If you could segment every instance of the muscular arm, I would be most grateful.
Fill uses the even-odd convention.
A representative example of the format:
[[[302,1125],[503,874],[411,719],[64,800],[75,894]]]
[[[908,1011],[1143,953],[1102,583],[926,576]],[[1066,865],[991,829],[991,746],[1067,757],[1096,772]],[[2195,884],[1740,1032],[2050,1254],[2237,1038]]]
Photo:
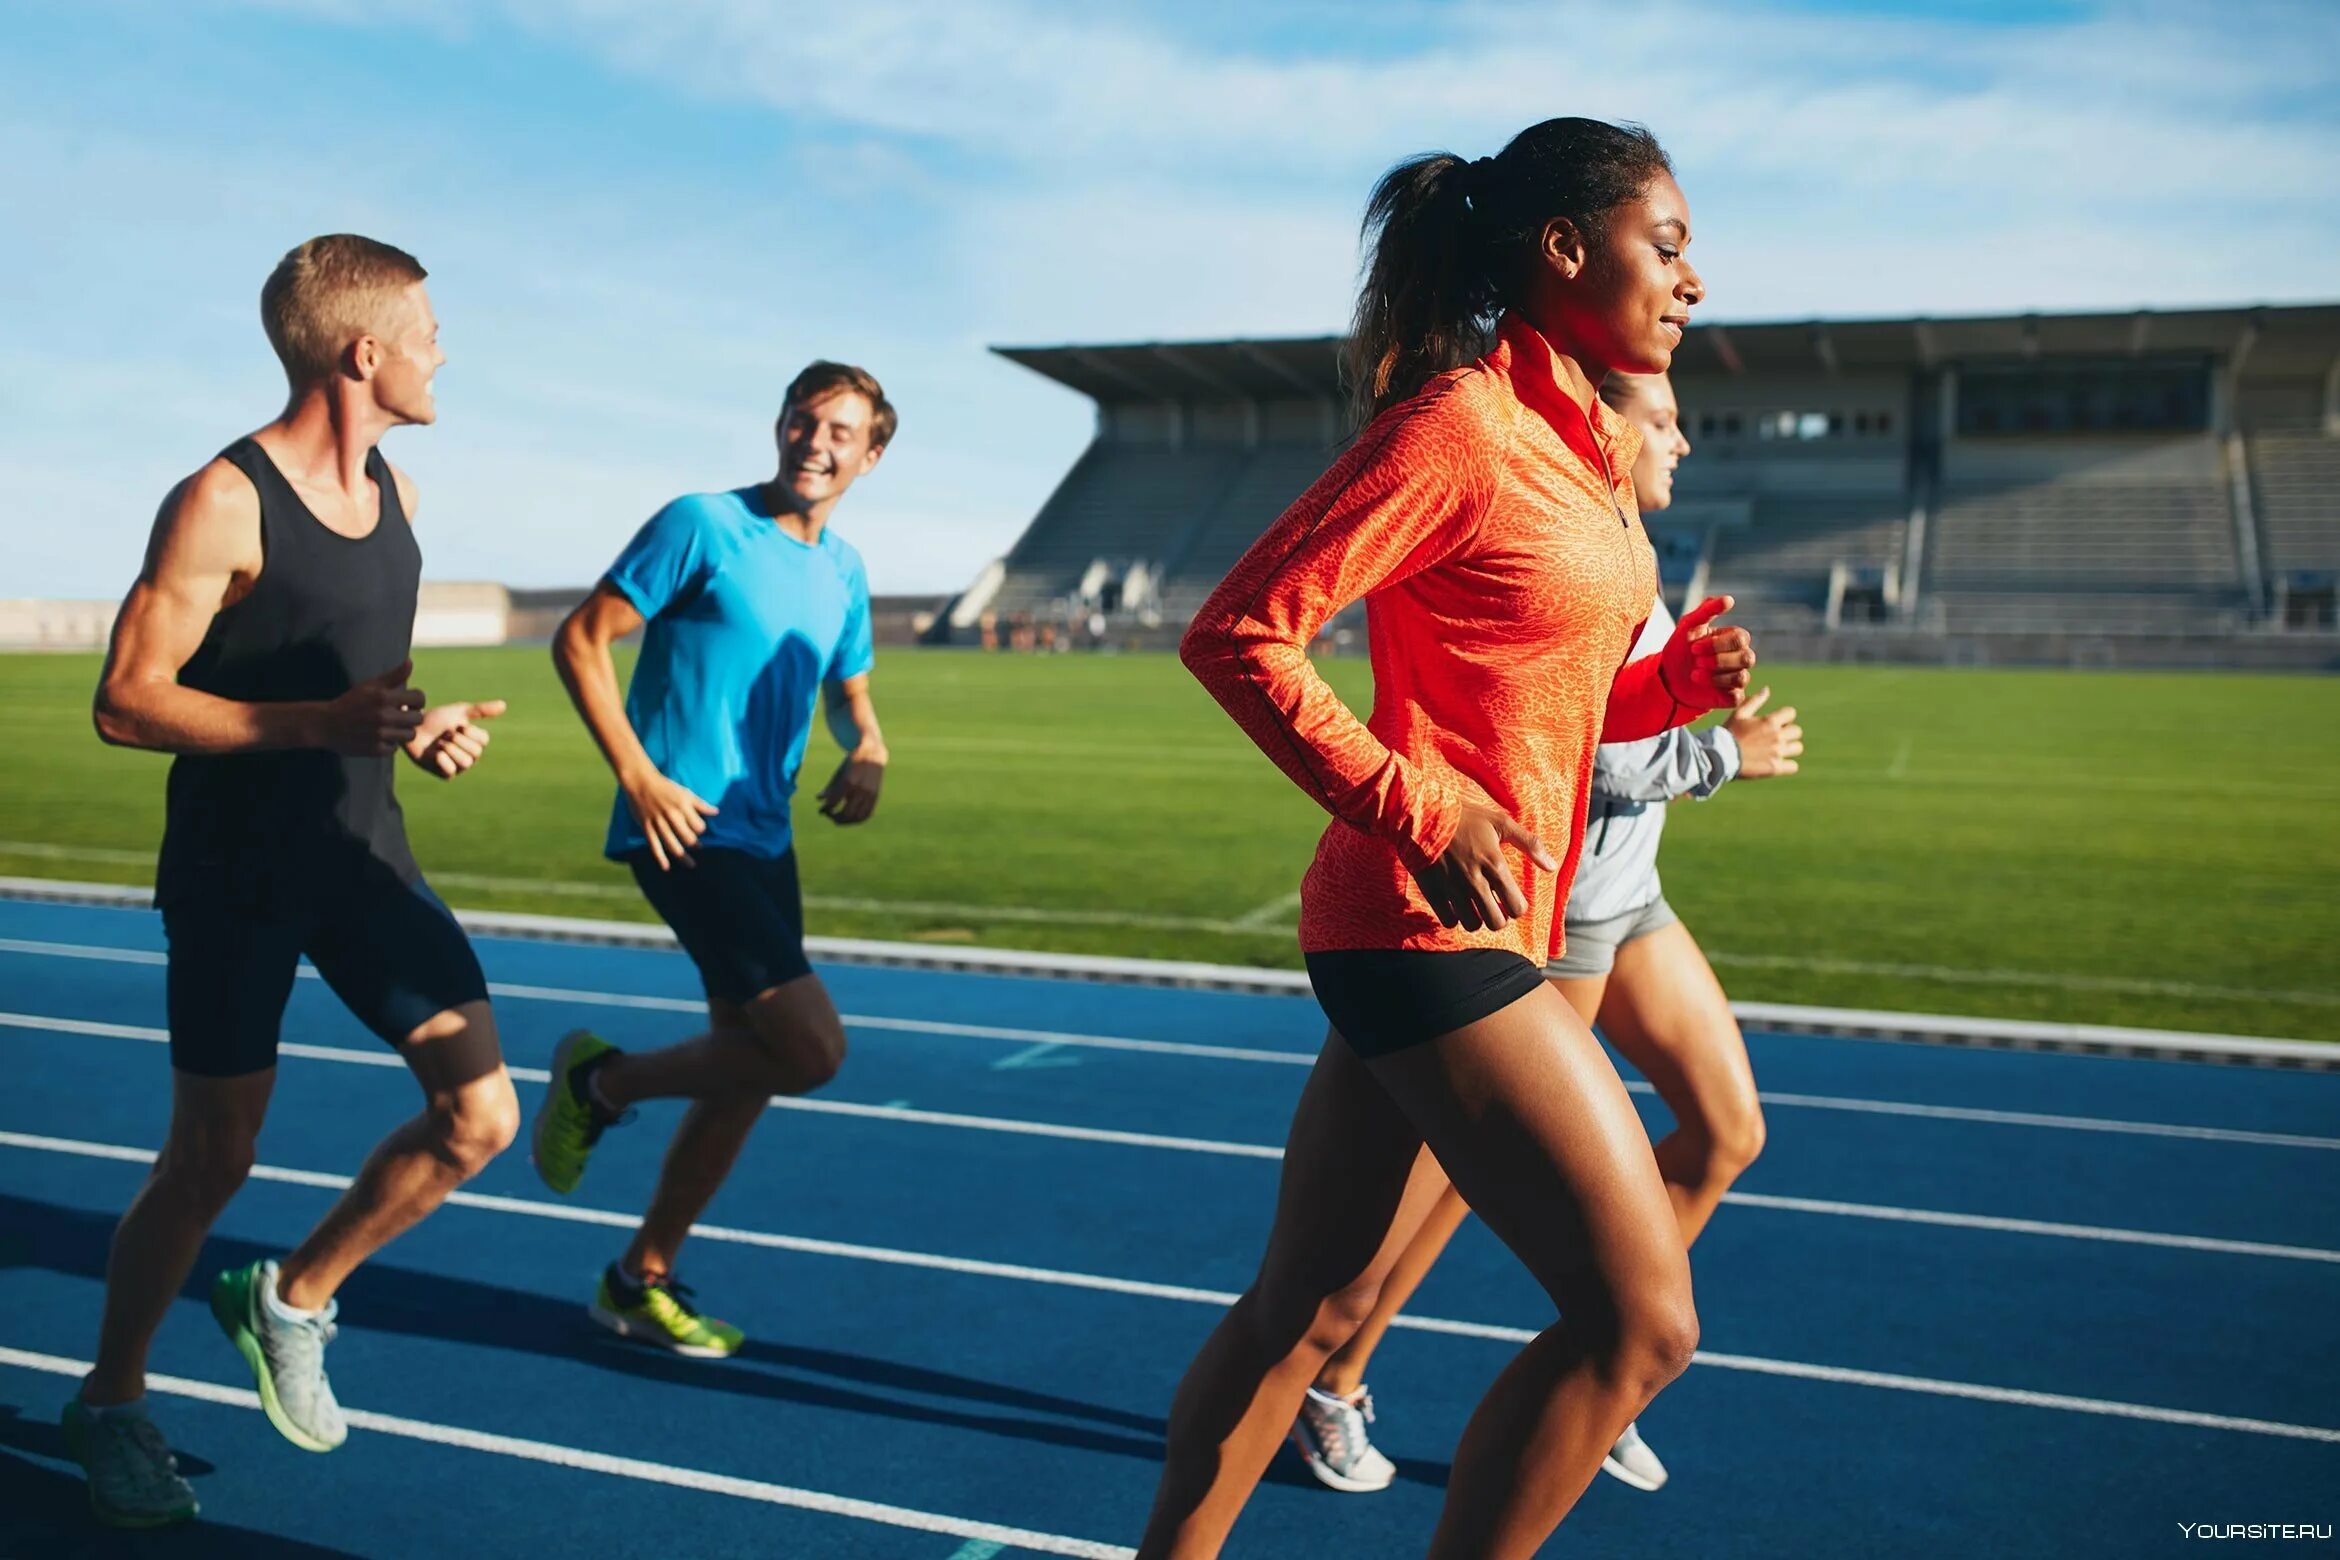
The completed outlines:
[[[627,715],[611,649],[615,641],[640,629],[646,620],[626,595],[605,580],[562,623],[554,638],[553,661],[577,710],[621,785],[656,770]]]
[[[323,704],[308,702],[254,703],[231,700],[179,685],[179,673],[200,647],[215,615],[256,581],[262,562],[259,499],[249,480],[226,462],[215,461],[174,489],[158,513],[142,569],[117,618],[92,712],[98,733],[107,743],[181,754],[226,754],[327,745]]]

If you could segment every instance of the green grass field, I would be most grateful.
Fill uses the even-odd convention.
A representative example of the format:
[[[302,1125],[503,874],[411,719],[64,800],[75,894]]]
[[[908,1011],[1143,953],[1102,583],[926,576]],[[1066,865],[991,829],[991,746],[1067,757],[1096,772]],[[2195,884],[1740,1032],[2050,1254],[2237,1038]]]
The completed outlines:
[[[1811,748],[1800,777],[1731,787],[1713,802],[1676,806],[1664,861],[1669,893],[1736,996],[1780,1001],[2340,1039],[2340,815],[2340,681],[2284,677],[1766,666],[1762,676],[1803,713]],[[895,760],[880,813],[861,829],[837,830],[808,805],[837,756],[819,732],[807,768],[799,850],[817,932],[1295,967],[1295,888],[1323,819],[1238,733],[1169,657],[1021,657],[891,650],[881,659],[876,692]],[[416,678],[435,698],[506,696],[513,706],[482,769],[450,785],[403,770],[400,785],[424,867],[456,905],[647,919],[627,876],[597,855],[612,787],[539,649],[423,652]],[[0,873],[145,883],[160,825],[164,758],[103,748],[86,717],[95,656],[0,656]],[[1362,662],[1332,662],[1329,675],[1361,707],[1371,682]]]

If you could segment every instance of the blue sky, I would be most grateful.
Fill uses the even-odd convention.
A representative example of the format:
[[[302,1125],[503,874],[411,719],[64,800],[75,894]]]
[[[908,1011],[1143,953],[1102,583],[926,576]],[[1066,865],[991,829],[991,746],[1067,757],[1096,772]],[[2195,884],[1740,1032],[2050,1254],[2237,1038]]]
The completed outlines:
[[[277,408],[281,384],[256,323],[257,286],[281,251],[312,233],[354,228],[420,255],[444,324],[439,426],[394,434],[387,450],[419,478],[429,574],[530,584],[584,583],[665,497],[768,475],[770,415],[792,370],[816,354],[864,362],[886,381],[904,416],[899,443],[841,515],[881,591],[951,590],[1008,545],[1090,434],[1088,403],[986,353],[987,344],[1326,332],[1346,315],[1362,196],[1387,162],[1438,145],[1478,156],[1533,119],[1565,111],[1644,120],[1669,144],[1690,199],[1716,320],[2340,299],[2340,7],[2318,0],[2169,4],[1668,0],[1636,7],[1543,0],[1046,5],[1010,0],[803,5],[734,0],[20,1],[0,10],[0,500],[0,595],[118,595],[167,486]]]

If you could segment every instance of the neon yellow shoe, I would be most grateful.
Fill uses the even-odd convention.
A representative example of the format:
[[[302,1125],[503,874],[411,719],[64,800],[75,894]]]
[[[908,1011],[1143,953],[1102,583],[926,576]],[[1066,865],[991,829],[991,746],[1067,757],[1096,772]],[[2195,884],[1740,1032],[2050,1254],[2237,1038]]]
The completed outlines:
[[[691,1302],[691,1290],[673,1278],[636,1283],[614,1263],[605,1269],[589,1312],[595,1321],[615,1332],[693,1358],[727,1358],[736,1352],[745,1340],[739,1328],[701,1314]]]
[[[553,1054],[547,1091],[537,1113],[532,1132],[532,1161],[543,1182],[553,1191],[565,1195],[573,1191],[581,1179],[592,1151],[606,1128],[626,1118],[611,1118],[595,1108],[585,1083],[592,1065],[618,1049],[589,1031],[576,1030],[563,1037]]]

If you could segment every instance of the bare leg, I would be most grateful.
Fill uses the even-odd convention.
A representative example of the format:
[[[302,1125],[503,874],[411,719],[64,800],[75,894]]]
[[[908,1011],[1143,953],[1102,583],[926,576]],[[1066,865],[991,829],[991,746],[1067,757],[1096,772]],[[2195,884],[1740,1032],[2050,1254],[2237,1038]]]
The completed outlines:
[[[1395,1318],[1401,1313],[1471,1211],[1459,1193],[1436,1171],[1441,1190],[1434,1204],[1383,1283],[1373,1309],[1354,1335],[1330,1356],[1314,1385],[1321,1391],[1345,1398],[1362,1388],[1372,1356]],[[1436,1170],[1435,1161],[1429,1162],[1424,1173]]]
[[[1444,1184],[1414,1128],[1343,1039],[1329,1037],[1302,1095],[1289,1134],[1275,1223],[1257,1279],[1219,1322],[1185,1374],[1171,1408],[1165,1465],[1140,1552],[1142,1556],[1215,1556],[1290,1425],[1323,1360],[1370,1312],[1379,1286]]]
[[[1542,1284],[1561,1315],[1504,1369],[1474,1415],[1458,1447],[1432,1558],[1530,1557],[1571,1508],[1621,1431],[1691,1359],[1697,1336],[1688,1262],[1645,1135],[1616,1071],[1583,1022],[1558,994],[1546,988],[1453,1035],[1373,1061],[1374,1074],[1402,1104],[1469,1203]]]
[[[207,1232],[247,1176],[275,1077],[274,1068],[227,1079],[174,1071],[172,1118],[166,1142],[150,1174],[119,1223],[110,1250],[105,1307],[95,1363],[81,1390],[85,1401],[99,1406],[132,1400],[144,1391],[146,1360],[152,1337],[191,1272]]]
[[[1743,1037],[1720,984],[1688,929],[1677,922],[1621,946],[1600,1016],[1601,1028],[1613,1045],[1650,1081],[1675,1115],[1676,1126],[1654,1149],[1687,1246],[1697,1238],[1730,1185],[1762,1152],[1765,1126]]]
[[[278,1294],[287,1305],[305,1309],[322,1307],[356,1267],[436,1208],[450,1192],[481,1169],[512,1141],[520,1121],[518,1102],[501,1059],[490,1005],[481,1000],[443,1011],[420,1026],[398,1047],[426,1097],[423,1111],[395,1129],[369,1156],[354,1182],[279,1269]]]
[[[1386,1278],[1372,1311],[1355,1335],[1330,1357],[1316,1384],[1320,1391],[1346,1397],[1363,1386],[1371,1358],[1396,1317],[1403,1311],[1469,1214],[1469,1207],[1450,1184],[1423,1222],[1422,1227]],[[1606,974],[1554,982],[1582,1019],[1589,1024],[1599,1007],[1608,978]]]
[[[1198,1355],[1173,1407],[1169,1453],[1141,1556],[1214,1556],[1323,1360],[1369,1314],[1381,1284],[1434,1199],[1437,1181],[1403,1152],[1409,1122],[1493,1229],[1526,1263],[1566,1317],[1533,1341],[1498,1379],[1472,1421],[1457,1456],[1433,1556],[1529,1556],[1567,1512],[1624,1426],[1690,1359],[1696,1332],[1687,1265],[1644,1134],[1608,1058],[1558,995],[1542,989],[1490,1018],[1432,1042],[1363,1065],[1336,1043],[1321,1058],[1293,1126],[1277,1219],[1260,1276]],[[1383,1088],[1378,1099],[1356,1079],[1361,1069]]]
[[[818,976],[807,975],[761,993],[745,1005],[710,1002],[711,1033],[656,1052],[622,1054],[600,1068],[593,1079],[605,1102],[620,1110],[640,1099],[681,1095],[695,1100],[670,1144],[656,1191],[623,1263],[640,1277],[668,1276],[688,1232],[722,1184],[773,1094],[807,1094],[833,1079],[847,1048],[841,1019]]]

